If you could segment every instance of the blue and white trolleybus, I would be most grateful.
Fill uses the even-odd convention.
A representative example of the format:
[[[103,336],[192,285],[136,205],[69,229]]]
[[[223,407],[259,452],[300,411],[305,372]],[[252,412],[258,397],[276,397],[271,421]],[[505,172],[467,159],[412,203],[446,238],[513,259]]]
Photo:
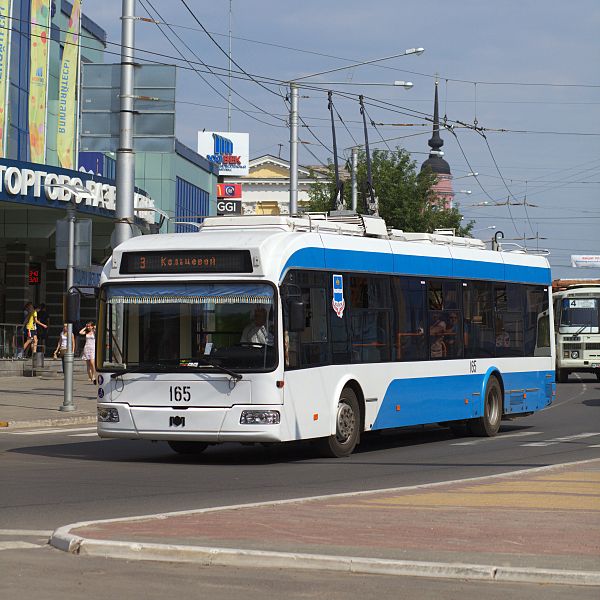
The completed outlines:
[[[101,437],[167,441],[176,453],[193,453],[222,442],[281,442],[314,438],[326,455],[338,457],[351,454],[365,432],[421,424],[441,424],[484,436],[496,436],[502,419],[529,414],[551,404],[555,391],[550,267],[544,257],[529,254],[486,250],[482,241],[437,234],[419,234],[388,230],[380,218],[354,216],[349,222],[322,215],[301,217],[208,217],[199,232],[135,237],[116,248],[101,277],[98,329],[98,432]]]

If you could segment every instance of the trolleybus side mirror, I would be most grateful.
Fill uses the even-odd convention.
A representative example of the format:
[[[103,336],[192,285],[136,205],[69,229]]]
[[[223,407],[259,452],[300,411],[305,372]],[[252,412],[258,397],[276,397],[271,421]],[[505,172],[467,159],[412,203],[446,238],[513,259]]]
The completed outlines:
[[[305,306],[302,301],[294,300],[288,300],[288,330],[291,332],[300,332],[304,330],[306,322]]]

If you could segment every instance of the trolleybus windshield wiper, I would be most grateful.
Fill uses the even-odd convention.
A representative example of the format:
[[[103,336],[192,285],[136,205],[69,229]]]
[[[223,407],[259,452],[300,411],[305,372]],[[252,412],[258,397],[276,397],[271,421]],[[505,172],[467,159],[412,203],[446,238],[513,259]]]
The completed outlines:
[[[111,374],[111,379],[114,379],[122,375],[129,373],[147,372],[164,371],[169,369],[169,366],[161,363],[144,363],[132,365]]]
[[[242,374],[236,372],[213,361],[208,358],[204,357],[197,358],[199,359],[194,358],[194,361],[198,360],[199,363],[202,363],[212,367],[219,371],[223,372],[230,375],[234,379],[238,381],[242,379]]]

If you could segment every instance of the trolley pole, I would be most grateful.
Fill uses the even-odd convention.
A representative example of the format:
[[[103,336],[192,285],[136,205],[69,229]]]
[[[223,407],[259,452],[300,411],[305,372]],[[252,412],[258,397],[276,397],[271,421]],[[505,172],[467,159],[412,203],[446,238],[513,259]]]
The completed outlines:
[[[298,86],[294,83],[290,83],[291,100],[290,115],[290,186],[289,209],[290,216],[297,214],[298,208],[298,116]]]
[[[134,192],[135,170],[135,153],[133,149],[134,114],[134,46],[135,0],[122,0],[122,17],[120,87],[120,124],[119,147],[117,151],[116,178],[116,211],[115,234],[115,247],[132,237],[132,226],[134,222]]]
[[[351,152],[351,207],[353,212],[357,212],[357,173],[358,151],[358,147],[352,147]]]
[[[64,386],[63,403],[58,410],[69,412],[75,410],[75,406],[73,400],[73,365],[74,359],[73,336],[73,324],[68,321],[67,328],[67,345],[64,357]],[[68,204],[67,210],[68,232],[68,245],[66,277],[66,282],[67,294],[65,297],[65,303],[71,289],[74,284],[74,259],[76,211],[75,208],[75,198],[73,195]]]

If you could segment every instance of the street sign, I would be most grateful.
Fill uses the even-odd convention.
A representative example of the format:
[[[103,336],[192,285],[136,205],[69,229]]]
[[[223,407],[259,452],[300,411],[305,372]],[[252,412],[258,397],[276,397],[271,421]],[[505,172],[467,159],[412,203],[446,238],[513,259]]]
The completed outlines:
[[[217,215],[240,214],[242,213],[242,205],[240,200],[218,199],[217,202]]]
[[[172,65],[145,65],[136,65],[134,89],[134,149],[138,151],[159,152],[173,152],[175,145],[175,95],[176,67]],[[116,152],[119,144],[120,118],[120,64],[97,64],[89,63],[83,65],[81,92],[82,96],[81,105],[80,151]]]
[[[75,220],[74,261],[73,266],[77,268],[86,268],[91,266],[92,236],[92,220],[88,219]],[[55,261],[57,269],[67,269],[68,265],[68,235],[69,223],[67,219],[61,219],[56,221],[56,257]]]
[[[242,188],[241,184],[225,183],[217,183],[217,198],[242,198]]]

